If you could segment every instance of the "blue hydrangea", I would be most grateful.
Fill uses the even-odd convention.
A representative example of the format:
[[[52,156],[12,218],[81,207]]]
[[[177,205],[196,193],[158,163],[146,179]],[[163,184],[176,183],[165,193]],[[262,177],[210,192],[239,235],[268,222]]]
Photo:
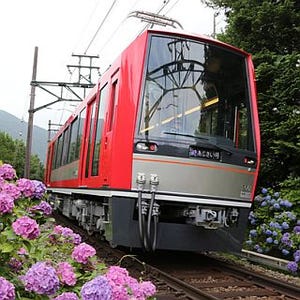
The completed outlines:
[[[281,228],[285,230],[289,229],[289,224],[286,222],[284,222],[280,225],[283,227]]]
[[[257,235],[257,231],[255,229],[251,229],[253,230],[249,230],[251,231],[249,232],[252,237],[258,236]]]
[[[268,237],[266,240],[266,242],[270,244],[274,242],[273,241],[272,237]]]
[[[276,239],[274,239],[273,243],[276,245],[280,244],[278,243],[280,242]]]
[[[85,283],[82,287],[81,291],[81,295],[83,300],[109,300],[111,299],[112,289],[106,277],[102,276],[97,276],[97,277],[90,281]]]
[[[273,232],[269,229],[268,228],[265,232],[266,235],[273,235]]]
[[[279,198],[280,194],[279,192],[275,192],[274,195],[275,198]]]
[[[262,188],[261,193],[263,194],[267,194],[268,192],[269,191],[265,188]]]
[[[282,251],[281,251],[283,255],[287,256],[287,254],[288,256],[290,252],[286,249],[282,249]]]
[[[280,208],[280,204],[276,202],[276,203],[273,204],[273,207],[275,210],[279,210]]]

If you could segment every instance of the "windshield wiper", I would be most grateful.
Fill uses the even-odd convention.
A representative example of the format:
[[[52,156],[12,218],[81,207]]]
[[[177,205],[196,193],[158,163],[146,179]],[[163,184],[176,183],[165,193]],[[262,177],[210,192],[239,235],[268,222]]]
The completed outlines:
[[[228,148],[218,145],[215,141],[214,143],[211,139],[205,137],[197,136],[190,134],[184,133],[168,132],[164,131],[163,134],[167,134],[171,135],[187,137],[196,139],[200,140],[204,140],[209,144],[213,146],[219,150],[222,150],[231,155],[232,154],[232,150],[231,152]]]
[[[165,134],[179,136],[188,137],[202,140],[206,140],[209,141],[209,139],[204,137],[197,136],[185,133],[168,132],[167,132],[165,131],[161,133]]]

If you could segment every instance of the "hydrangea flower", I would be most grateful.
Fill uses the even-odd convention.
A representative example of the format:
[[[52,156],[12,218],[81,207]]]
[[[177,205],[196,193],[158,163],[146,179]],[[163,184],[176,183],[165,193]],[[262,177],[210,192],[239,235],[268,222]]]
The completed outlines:
[[[24,248],[20,248],[17,253],[19,255],[28,255],[27,250]]]
[[[97,276],[97,277],[90,281],[85,283],[82,287],[81,290],[81,295],[83,300],[112,300],[111,296],[112,290],[108,280],[105,276]]]
[[[123,268],[116,266],[111,266],[105,275],[109,282],[112,288],[112,298],[116,300],[125,300],[129,299],[128,293],[127,290],[129,282],[129,274],[127,270]]]
[[[154,284],[152,282],[148,281],[144,281],[139,284],[141,286],[139,287],[142,292],[144,297],[146,298],[149,297],[154,296],[154,295],[156,292],[156,288]]]
[[[67,241],[68,241],[76,245],[79,245],[81,242],[81,237],[80,235],[73,232],[73,230],[67,227],[64,227],[60,225],[58,225],[54,227],[53,234],[60,235],[61,235],[67,239]]]
[[[46,187],[43,182],[36,180],[32,180],[32,184],[34,185],[34,192],[32,196],[38,199],[41,199],[45,193],[46,191]]]
[[[31,267],[24,276],[20,276],[20,278],[24,284],[26,290],[30,292],[34,292],[41,295],[53,295],[58,291],[59,287],[59,281],[58,277],[54,268],[45,262],[38,262]]]
[[[300,262],[300,250],[296,250],[293,255],[295,262],[298,263]]]
[[[70,286],[74,286],[76,283],[76,276],[74,272],[74,268],[67,262],[62,262],[58,264],[57,273],[57,274],[61,281],[63,283]]]
[[[21,197],[21,193],[17,186],[15,184],[11,183],[7,183],[2,186],[2,192],[3,192],[9,195],[15,200],[16,200]]]
[[[15,271],[18,271],[22,269],[22,265],[23,265],[21,261],[13,257],[9,260],[8,264],[9,266],[9,267]]]
[[[19,189],[25,197],[32,197],[34,195],[35,191],[35,187],[34,183],[30,180],[25,178],[20,178],[22,179],[18,179],[17,182],[16,182]]]
[[[9,195],[3,192],[0,192],[0,214],[4,214],[11,213],[14,207],[14,199]]]
[[[286,249],[282,249],[282,254],[286,256],[289,255],[290,252]]]
[[[30,240],[34,239],[38,237],[40,233],[39,227],[36,221],[26,216],[25,216],[18,218],[14,223],[13,221],[12,227],[14,231],[16,234],[21,236],[24,238],[30,239]]]
[[[3,277],[0,276],[0,299],[3,300],[14,300],[15,298],[15,289],[14,285],[7,280]]]
[[[84,264],[88,263],[88,259],[96,254],[96,250],[91,246],[85,243],[82,243],[80,244],[74,248],[74,249],[71,256],[76,261]]]
[[[298,225],[294,227],[293,230],[296,234],[300,234],[300,226]]]
[[[296,273],[298,269],[298,265],[297,263],[293,261],[294,262],[289,262],[287,265],[287,269],[293,273]]]
[[[263,194],[267,194],[268,192],[269,191],[265,188],[262,188],[261,193]]]
[[[31,212],[33,210],[37,210],[42,212],[46,215],[51,215],[52,213],[52,208],[50,204],[45,201],[41,201],[39,204],[34,206],[30,208]]]
[[[14,168],[9,164],[4,164],[0,166],[0,177],[6,180],[11,180],[15,178],[16,176],[16,172]]]
[[[52,299],[55,300],[79,300],[79,299],[75,293],[71,292],[65,292],[60,295]]]
[[[272,237],[268,237],[266,240],[266,242],[270,244],[274,242],[273,241]]]

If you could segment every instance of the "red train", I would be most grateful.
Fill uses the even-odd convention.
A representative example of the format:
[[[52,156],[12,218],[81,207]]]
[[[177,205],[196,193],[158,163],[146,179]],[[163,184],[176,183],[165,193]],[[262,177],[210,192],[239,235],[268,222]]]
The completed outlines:
[[[257,180],[260,155],[260,140],[253,64],[250,55],[238,49],[207,37],[172,31],[147,30],[136,38],[101,77],[99,82],[68,120],[49,144],[46,171],[46,183],[53,200],[65,216],[76,219],[89,233],[98,232],[113,246],[118,245],[141,248],[151,251],[157,249],[235,251],[240,250]]]

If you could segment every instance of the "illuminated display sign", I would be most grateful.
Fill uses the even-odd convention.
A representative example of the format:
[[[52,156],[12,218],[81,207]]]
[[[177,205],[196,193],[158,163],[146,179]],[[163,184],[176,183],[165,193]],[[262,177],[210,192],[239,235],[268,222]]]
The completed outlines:
[[[194,146],[190,146],[189,151],[189,155],[190,157],[201,158],[212,160],[220,160],[220,152],[216,150],[203,148],[198,147]]]

